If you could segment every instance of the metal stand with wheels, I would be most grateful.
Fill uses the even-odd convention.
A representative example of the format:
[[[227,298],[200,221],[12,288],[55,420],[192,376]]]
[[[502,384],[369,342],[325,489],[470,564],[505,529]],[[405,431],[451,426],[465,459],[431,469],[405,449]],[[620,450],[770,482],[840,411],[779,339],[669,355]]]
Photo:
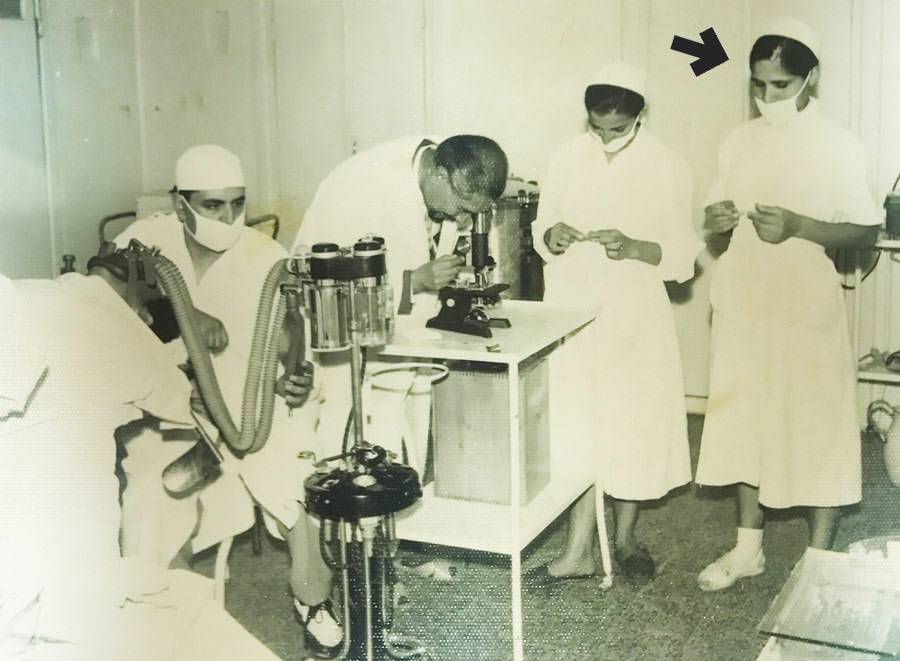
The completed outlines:
[[[384,449],[366,442],[363,432],[362,389],[364,347],[387,343],[391,333],[392,311],[386,275],[383,242],[362,239],[349,250],[341,250],[334,244],[316,244],[308,258],[301,259],[305,307],[311,316],[312,350],[336,351],[350,348],[351,373],[353,445],[339,455],[319,463],[316,472],[305,481],[307,510],[321,518],[322,549],[326,560],[340,576],[344,634],[342,646],[337,658],[352,661],[383,661],[389,659],[428,659],[426,649],[418,642],[393,633],[393,586],[395,581],[393,561],[397,546],[394,515],[417,501],[423,495],[416,470],[395,461]]]

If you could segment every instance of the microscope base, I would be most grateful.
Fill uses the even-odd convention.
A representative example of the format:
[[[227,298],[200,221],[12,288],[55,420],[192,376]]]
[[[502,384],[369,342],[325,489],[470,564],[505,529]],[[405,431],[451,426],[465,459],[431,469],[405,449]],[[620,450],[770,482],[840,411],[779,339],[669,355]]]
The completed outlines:
[[[510,324],[509,320],[501,318],[491,318],[485,321],[480,319],[465,318],[461,320],[455,319],[443,319],[439,316],[431,319],[426,323],[427,327],[436,329],[473,335],[491,339],[492,335],[491,328],[510,328]]]
[[[479,336],[486,338],[492,338],[492,333],[489,326],[486,322],[472,319],[454,320],[442,320],[439,316],[427,321],[426,326],[430,328]]]
[[[505,284],[496,284],[482,288],[446,287],[439,291],[441,307],[437,315],[426,322],[426,327],[489,338],[493,337],[490,328],[510,328],[510,322],[505,319],[492,319],[482,306],[500,303],[500,293],[509,287]]]

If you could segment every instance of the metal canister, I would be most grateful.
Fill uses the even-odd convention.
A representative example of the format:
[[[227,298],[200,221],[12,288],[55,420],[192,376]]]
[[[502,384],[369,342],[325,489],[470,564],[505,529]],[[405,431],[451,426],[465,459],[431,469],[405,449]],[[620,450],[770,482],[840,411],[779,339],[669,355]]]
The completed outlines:
[[[353,305],[354,317],[361,346],[379,346],[390,342],[393,329],[393,318],[392,291],[385,272],[363,276],[353,282]],[[352,256],[359,258],[374,258],[385,254],[383,242],[379,242],[373,238],[366,238],[353,245]]]
[[[310,315],[310,348],[315,351],[338,351],[350,347],[348,285],[344,282],[331,279],[315,279],[304,284],[304,294],[308,303]],[[322,243],[313,245],[309,260],[328,260],[338,258],[341,254],[338,245],[329,243]]]
[[[493,221],[493,228],[495,236],[493,253],[497,262],[497,269],[493,281],[509,284],[509,289],[501,295],[505,298],[524,300],[542,300],[544,288],[543,283],[543,263],[539,255],[534,251],[531,225],[537,214],[538,194],[520,190],[517,195],[504,196],[497,201]]]
[[[886,213],[886,218],[885,223],[887,233],[894,238],[900,238],[900,191],[897,190],[897,186],[900,181],[900,175],[898,175],[891,192],[886,195],[884,206]]]

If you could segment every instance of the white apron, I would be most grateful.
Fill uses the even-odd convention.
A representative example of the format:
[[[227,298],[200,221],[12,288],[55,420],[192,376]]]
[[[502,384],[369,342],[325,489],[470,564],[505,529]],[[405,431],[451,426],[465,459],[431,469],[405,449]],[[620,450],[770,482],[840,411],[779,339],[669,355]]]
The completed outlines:
[[[535,229],[535,244],[547,258],[545,302],[558,307],[601,310],[596,320],[571,340],[579,345],[583,369],[591,370],[595,381],[586,403],[595,413],[598,485],[613,497],[631,500],[652,500],[691,480],[683,380],[673,315],[663,282],[667,278],[688,279],[693,271],[693,261],[702,246],[692,228],[690,214],[691,182],[682,161],[643,129],[633,143],[608,164],[598,142],[586,134],[565,145],[554,158],[542,192]],[[543,243],[543,232],[560,220],[584,232],[602,229],[618,229],[632,238],[659,242],[664,257],[659,267],[632,260],[614,261],[607,258],[603,246],[594,242],[575,243],[562,257],[549,256]]]
[[[742,218],[714,274],[710,294],[713,313],[710,391],[696,482],[715,486],[742,482],[759,488],[760,502],[767,507],[839,506],[860,500],[860,440],[856,412],[855,364],[838,273],[820,245],[794,238],[773,246],[760,240],[750,220]],[[718,177],[707,202],[732,199],[742,213],[753,209],[756,203],[781,207],[823,221],[877,224],[877,211],[865,186],[865,165],[859,149],[843,130],[819,116],[815,99],[794,123],[777,129],[757,119],[738,129],[723,146]]]

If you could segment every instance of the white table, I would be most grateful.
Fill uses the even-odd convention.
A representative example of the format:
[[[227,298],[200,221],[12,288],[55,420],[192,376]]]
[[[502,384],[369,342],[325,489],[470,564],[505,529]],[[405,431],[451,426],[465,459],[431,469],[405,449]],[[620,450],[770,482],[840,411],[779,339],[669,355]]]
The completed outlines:
[[[397,532],[402,539],[511,555],[513,654],[516,661],[523,659],[523,634],[521,604],[521,551],[594,482],[596,475],[591,439],[590,396],[571,396],[588,392],[588,377],[570,339],[565,339],[592,321],[595,313],[556,310],[543,303],[505,300],[492,316],[509,318],[510,329],[493,329],[493,338],[485,338],[443,331],[433,339],[423,339],[420,332],[396,333],[393,342],[380,351],[382,356],[416,359],[462,360],[506,365],[508,384],[510,505],[503,505],[442,497],[434,494],[434,483],[425,486],[423,498],[410,508],[398,514]],[[549,372],[550,482],[526,505],[522,507],[520,498],[519,365],[536,354],[546,354]],[[609,552],[602,506],[602,494],[598,492],[598,518],[605,576],[603,586],[607,588],[611,580]]]

